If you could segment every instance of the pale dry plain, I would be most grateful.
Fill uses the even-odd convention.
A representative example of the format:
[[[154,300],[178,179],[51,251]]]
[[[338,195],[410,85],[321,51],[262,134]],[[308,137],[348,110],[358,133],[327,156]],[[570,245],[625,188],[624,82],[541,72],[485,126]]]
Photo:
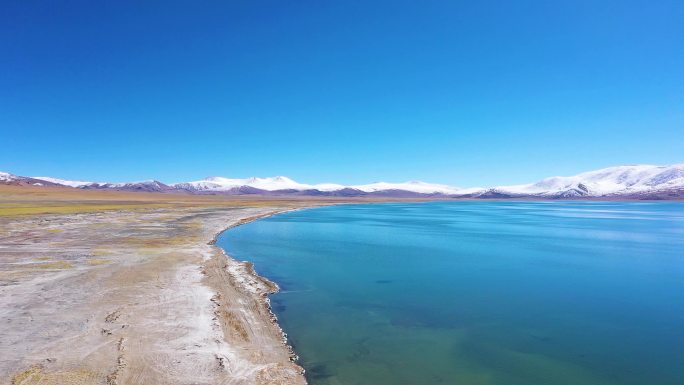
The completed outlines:
[[[212,241],[222,230],[249,220],[282,211],[338,202],[334,200],[242,198],[77,190],[73,189],[17,186],[0,186],[0,385],[56,385],[99,384],[109,385],[238,384],[303,384],[305,379],[268,305],[267,294],[277,289],[274,284],[255,275],[248,263],[236,261],[225,255]]]

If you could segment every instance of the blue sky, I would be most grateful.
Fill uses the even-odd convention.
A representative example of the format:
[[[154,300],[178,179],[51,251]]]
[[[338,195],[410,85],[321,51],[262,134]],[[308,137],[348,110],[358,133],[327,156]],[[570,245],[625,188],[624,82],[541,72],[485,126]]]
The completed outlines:
[[[399,181],[416,179],[465,186],[527,182],[551,175],[566,175],[611,165],[641,163],[664,164],[684,162],[684,4],[680,1],[255,1],[160,2],[24,1],[2,3],[0,28],[0,170],[18,174],[114,181],[156,178],[169,183],[215,175],[236,177],[286,175],[302,182],[364,183],[378,180]]]

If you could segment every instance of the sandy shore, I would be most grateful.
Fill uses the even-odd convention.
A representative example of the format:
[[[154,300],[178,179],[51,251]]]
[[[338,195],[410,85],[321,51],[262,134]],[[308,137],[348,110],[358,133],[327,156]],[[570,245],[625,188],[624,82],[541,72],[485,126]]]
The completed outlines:
[[[250,264],[229,259],[212,241],[224,229],[262,216],[309,205],[305,203],[289,203],[279,206],[270,203],[264,207],[168,207],[128,210],[118,208],[101,212],[0,216],[0,385],[57,384],[304,384],[305,380],[268,306],[267,294],[276,290],[276,285],[255,275]]]

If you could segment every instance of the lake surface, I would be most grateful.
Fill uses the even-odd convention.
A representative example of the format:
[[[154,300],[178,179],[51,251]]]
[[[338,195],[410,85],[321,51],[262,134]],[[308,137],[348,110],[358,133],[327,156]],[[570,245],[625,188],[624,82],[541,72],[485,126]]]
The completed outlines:
[[[257,272],[277,282],[284,291],[272,296],[274,310],[299,356],[311,384],[406,384],[589,385],[595,384],[684,385],[684,203],[462,201],[339,206],[285,213],[229,230],[220,237],[218,244],[237,259],[253,261]]]

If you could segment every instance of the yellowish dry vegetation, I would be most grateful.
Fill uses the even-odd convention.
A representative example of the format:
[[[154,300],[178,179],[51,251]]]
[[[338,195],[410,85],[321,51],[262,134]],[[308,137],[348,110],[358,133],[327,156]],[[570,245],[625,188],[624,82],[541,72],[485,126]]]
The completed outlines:
[[[98,375],[92,371],[85,369],[62,370],[50,373],[45,371],[41,366],[35,365],[13,376],[11,381],[11,385],[87,385],[99,383]]]
[[[336,202],[348,202],[348,199],[305,197],[290,197],[274,198],[250,196],[185,195],[181,194],[87,190],[67,188],[0,185],[0,216],[32,215],[39,214],[64,214],[97,212],[115,210],[140,211],[165,208],[202,207],[259,207],[295,205],[299,202],[305,201]],[[47,230],[56,233],[62,231],[59,229]]]
[[[28,267],[40,269],[69,269],[74,267],[74,266],[71,262],[65,261],[55,261],[53,262],[42,263],[32,264],[28,266]]]
[[[101,256],[108,255],[112,254],[112,252],[105,248],[99,247],[92,249],[90,254],[93,256]]]
[[[42,375],[42,371],[41,367],[37,366],[33,366],[13,376],[11,383],[13,385],[22,385],[32,383],[33,378],[39,379]]]
[[[109,264],[113,261],[105,259],[89,259],[85,262],[89,265],[94,266]]]
[[[157,204],[133,204],[123,205],[101,204],[83,204],[61,205],[57,205],[46,203],[40,206],[10,205],[4,205],[0,206],[0,216],[6,216],[40,214],[68,214],[94,212],[113,210],[134,210],[169,207],[169,205]]]

